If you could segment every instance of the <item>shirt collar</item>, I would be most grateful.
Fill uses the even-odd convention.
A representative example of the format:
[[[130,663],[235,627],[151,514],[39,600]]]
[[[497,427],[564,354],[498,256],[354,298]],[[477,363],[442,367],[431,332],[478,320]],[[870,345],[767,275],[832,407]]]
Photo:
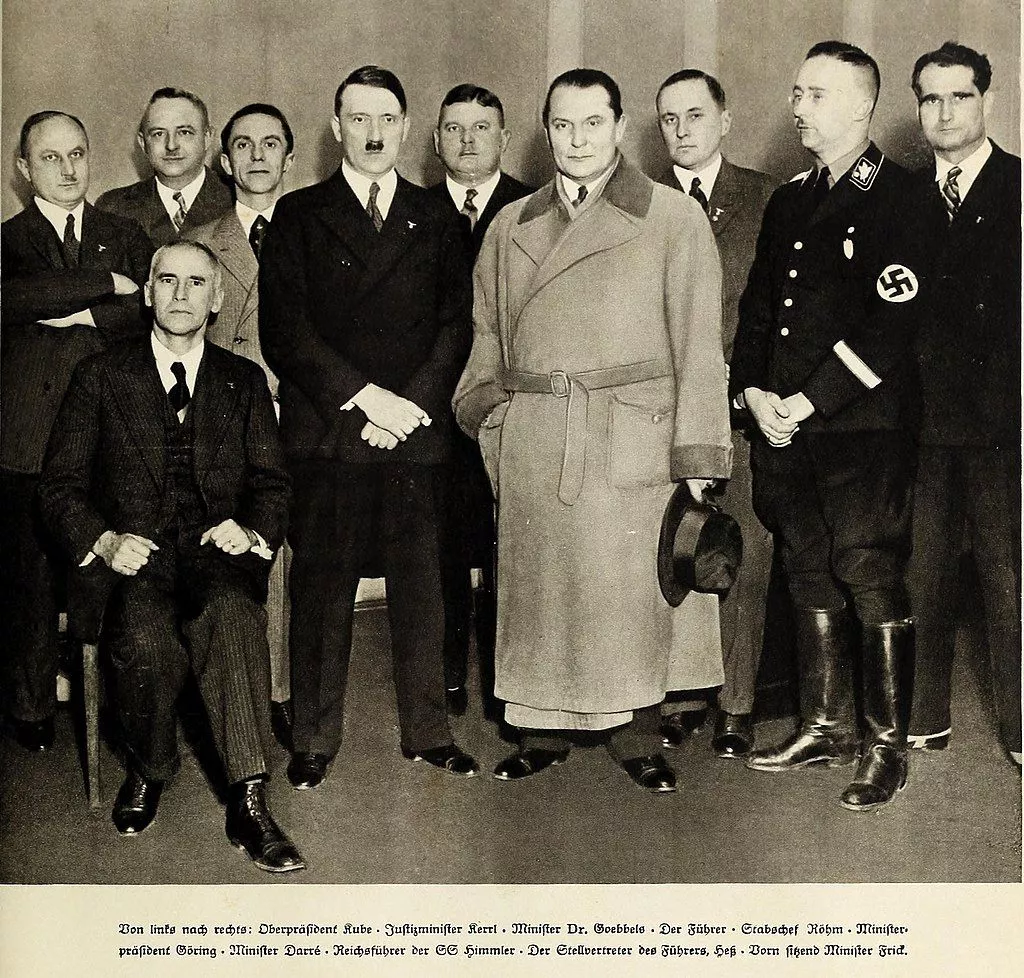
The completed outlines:
[[[992,153],[991,142],[987,137],[972,154],[956,164],[951,163],[936,154],[935,158],[936,168],[936,180],[941,187],[945,183],[949,170],[954,166],[958,166],[961,171],[957,178],[957,187],[962,201],[966,196],[976,178]]]
[[[260,212],[256,210],[236,199],[235,206],[235,212],[246,236],[248,236],[255,221],[258,216],[262,216],[267,222],[272,221],[274,212],[276,205],[276,200],[268,207]]]
[[[195,179],[180,190],[185,200],[186,211],[190,209],[203,186],[206,178],[206,168],[205,165]],[[158,178],[154,177],[158,194],[169,215],[173,216],[178,211],[178,205],[173,196],[179,192],[163,184]]]
[[[364,209],[367,208],[371,184],[377,182],[379,189],[376,202],[382,218],[386,219],[397,188],[397,174],[394,167],[385,174],[372,180],[361,174],[343,160],[342,165],[343,176]]]
[[[829,187],[834,187],[854,164],[867,150],[871,145],[870,141],[865,141],[853,150],[827,164],[829,171]],[[824,165],[817,163],[812,172],[815,178]]]
[[[84,212],[84,199],[74,208],[69,210],[45,200],[38,196],[34,196],[34,202],[41,213],[54,228],[58,237],[63,241],[68,214],[72,214],[75,218],[74,231],[77,240],[81,242],[82,220]]]
[[[692,170],[673,164],[673,170],[678,181],[683,190],[688,194],[694,178],[698,178],[700,182],[700,188],[709,200],[710,199],[719,173],[722,165],[722,156],[719,151],[708,164],[699,170]]]
[[[567,208],[570,217],[574,218],[587,209],[600,197],[609,180],[616,170],[621,159],[621,155],[617,153],[613,161],[608,168],[595,178],[585,184],[578,183],[560,172],[557,175],[556,183]],[[580,186],[587,186],[587,195],[582,205],[575,206],[573,202],[577,199]]]
[[[205,338],[187,353],[181,356],[174,353],[164,346],[157,337],[155,331],[151,331],[150,335],[151,345],[158,370],[165,392],[169,392],[176,382],[171,369],[172,364],[179,361],[184,364],[186,373],[186,380],[190,393],[194,394],[197,374],[205,347]]]
[[[480,214],[484,211],[500,179],[501,173],[498,169],[494,174],[485,181],[474,188],[477,192],[473,202]],[[469,188],[455,181],[451,176],[446,174],[445,180],[448,192],[457,209],[462,210],[465,202],[466,192]]]

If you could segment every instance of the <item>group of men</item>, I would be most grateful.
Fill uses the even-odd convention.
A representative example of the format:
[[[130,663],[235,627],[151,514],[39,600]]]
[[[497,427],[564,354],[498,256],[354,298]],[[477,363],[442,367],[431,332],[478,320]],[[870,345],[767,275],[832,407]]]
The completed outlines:
[[[155,175],[89,202],[89,142],[83,123],[64,112],[37,112],[23,125],[18,164],[34,198],[3,226],[4,708],[15,739],[32,751],[52,744],[60,587],[65,575],[101,609],[128,769],[112,815],[121,834],[144,831],[177,764],[176,702],[191,669],[230,785],[226,833],[262,869],[283,873],[305,864],[266,806],[271,730],[291,753],[286,775],[297,790],[320,786],[341,748],[356,585],[368,572],[385,576],[402,754],[461,778],[478,774],[477,760],[455,743],[449,718],[464,713],[471,623],[516,748],[493,773],[517,781],[566,761],[578,731],[601,732],[613,758],[638,786],[658,794],[677,788],[663,749],[680,747],[708,716],[707,692],[719,687],[713,749],[761,771],[859,762],[841,803],[862,812],[887,804],[907,781],[907,747],[947,747],[960,542],[968,524],[984,598],[998,714],[1005,747],[1020,764],[1019,162],[985,136],[991,70],[985,56],[952,42],[918,60],[911,81],[935,164],[912,178],[868,138],[880,82],[874,59],[850,43],[827,41],[810,48],[790,94],[794,122],[814,167],[782,186],[721,156],[732,119],[720,82],[695,68],[671,74],[655,96],[669,167],[655,183],[621,155],[626,120],[615,80],[597,69],[575,68],[552,81],[541,116],[556,175],[536,192],[500,171],[509,136],[500,99],[484,88],[460,84],[443,99],[433,140],[447,176],[425,191],[394,170],[410,126],[404,89],[392,71],[364,65],[339,85],[330,122],[343,162],[328,180],[282,196],[296,141],[282,111],[262,102],[237,110],[222,129],[220,162],[234,195],[208,165],[211,122],[200,98],[174,87],[153,93],[137,135]],[[728,596],[692,591],[675,607],[660,593],[656,563],[660,521],[678,482],[698,505],[713,497],[744,529],[744,568]],[[796,619],[802,722],[779,746],[756,750],[752,718],[774,536],[786,572]],[[474,615],[470,568],[482,568]]]

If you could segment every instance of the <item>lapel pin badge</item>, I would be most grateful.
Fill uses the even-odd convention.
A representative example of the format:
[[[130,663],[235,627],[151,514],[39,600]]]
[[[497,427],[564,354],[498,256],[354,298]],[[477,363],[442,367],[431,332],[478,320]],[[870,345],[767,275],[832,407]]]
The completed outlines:
[[[105,245],[99,244],[97,249],[101,252],[107,250]]]
[[[407,222],[408,228],[411,230],[415,228],[417,226],[414,222],[408,221]]]

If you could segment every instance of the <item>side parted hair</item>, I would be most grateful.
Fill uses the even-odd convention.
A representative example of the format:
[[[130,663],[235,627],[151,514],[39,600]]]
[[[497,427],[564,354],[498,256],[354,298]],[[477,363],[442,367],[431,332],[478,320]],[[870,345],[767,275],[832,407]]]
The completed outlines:
[[[560,74],[550,84],[543,107],[542,118],[544,126],[548,124],[552,94],[557,87],[569,87],[583,89],[593,87],[602,87],[606,92],[615,120],[619,120],[622,115],[621,93],[617,84],[611,76],[601,70],[590,68],[575,68]]]
[[[294,138],[292,130],[283,112],[273,105],[266,103],[251,103],[234,112],[223,128],[220,137],[222,149],[225,155],[229,155],[230,140],[234,124],[239,120],[248,116],[258,114],[266,115],[276,119],[281,123],[285,139],[287,153],[291,153],[294,148]]]
[[[681,82],[700,80],[704,81],[714,102],[720,110],[724,110],[726,106],[726,94],[717,78],[699,69],[688,68],[676,72],[671,75],[662,83],[657,92],[656,99],[664,89]]]
[[[872,101],[872,110],[877,103],[880,87],[880,73],[876,60],[860,48],[847,42],[834,40],[828,40],[816,44],[809,49],[805,57],[805,61],[815,57],[828,57],[859,68],[871,77]]]
[[[61,117],[66,118],[78,126],[85,137],[86,148],[88,148],[88,134],[82,121],[71,114],[57,110],[44,110],[32,114],[25,121],[21,129],[19,140],[19,156],[23,159],[27,158],[29,138],[33,129],[42,123],[52,118]]]
[[[335,115],[340,117],[343,90],[352,85],[362,85],[384,89],[391,92],[397,100],[403,114],[407,113],[407,102],[404,88],[396,75],[391,71],[376,65],[367,65],[356,69],[347,76],[339,86],[335,94],[334,107]]]
[[[460,84],[451,89],[444,98],[439,109],[438,126],[444,108],[455,104],[466,103],[476,103],[484,107],[497,109],[500,125],[503,129],[505,123],[503,106],[498,96],[488,89],[472,84]]]
[[[924,54],[915,63],[912,74],[911,85],[917,97],[921,97],[920,75],[924,68],[930,65],[944,67],[963,66],[971,69],[975,86],[981,94],[985,94],[991,84],[992,70],[990,62],[986,55],[978,52],[971,48],[948,40],[939,49]]]
[[[148,102],[147,107],[139,124],[139,134],[143,133],[148,110],[156,101],[163,99],[184,99],[194,105],[199,111],[201,115],[203,128],[206,132],[210,130],[210,125],[208,109],[202,99],[190,91],[172,87],[165,87],[155,91]]]
[[[221,264],[215,253],[204,243],[188,239],[183,239],[170,242],[157,249],[152,258],[147,279],[147,283],[152,283],[155,271],[162,255],[174,249],[185,248],[202,253],[209,261],[213,270],[213,285],[215,290],[220,289],[222,284]]]

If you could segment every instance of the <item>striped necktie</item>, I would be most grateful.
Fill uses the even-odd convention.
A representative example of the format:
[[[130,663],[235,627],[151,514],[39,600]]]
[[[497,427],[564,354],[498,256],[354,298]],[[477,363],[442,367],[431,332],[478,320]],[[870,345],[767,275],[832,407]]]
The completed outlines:
[[[954,166],[948,172],[947,177],[942,187],[942,193],[946,207],[949,220],[952,221],[956,216],[961,205],[961,198],[957,180],[962,171],[960,167]]]
[[[465,200],[461,212],[462,215],[468,218],[471,230],[474,228],[479,216],[479,211],[473,199],[478,195],[478,191],[474,188],[470,188],[466,190]]]
[[[173,196],[173,200],[177,203],[178,207],[177,211],[172,219],[176,231],[180,232],[185,222],[188,208],[187,208],[184,197],[181,191],[177,191]]]

